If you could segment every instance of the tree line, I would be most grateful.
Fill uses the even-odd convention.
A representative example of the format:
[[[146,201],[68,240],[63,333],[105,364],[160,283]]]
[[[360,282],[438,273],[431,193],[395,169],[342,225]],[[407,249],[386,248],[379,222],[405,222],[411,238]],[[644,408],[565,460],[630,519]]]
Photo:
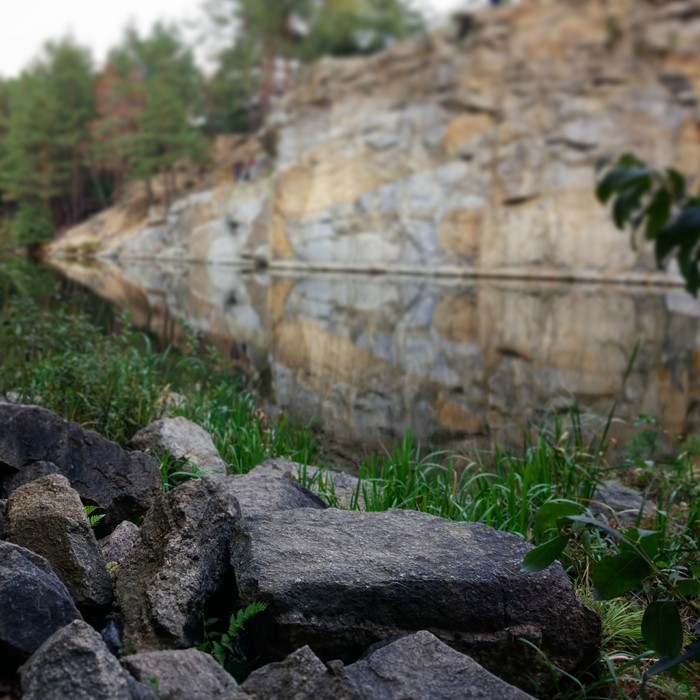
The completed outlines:
[[[141,180],[152,202],[152,179],[160,177],[167,201],[175,192],[175,164],[184,161],[199,163],[206,161],[209,138],[221,133],[255,131],[265,119],[275,92],[289,84],[295,67],[327,55],[342,56],[373,53],[422,30],[423,18],[406,0],[210,0],[203,8],[202,25],[227,29],[230,41],[216,52],[213,69],[204,75],[197,62],[180,26],[157,23],[146,35],[127,27],[119,44],[111,50],[103,66],[96,66],[89,49],[68,38],[47,43],[37,58],[16,78],[0,80],[0,213],[10,222],[16,244],[31,247],[48,241],[55,232],[109,205],[128,180]]]

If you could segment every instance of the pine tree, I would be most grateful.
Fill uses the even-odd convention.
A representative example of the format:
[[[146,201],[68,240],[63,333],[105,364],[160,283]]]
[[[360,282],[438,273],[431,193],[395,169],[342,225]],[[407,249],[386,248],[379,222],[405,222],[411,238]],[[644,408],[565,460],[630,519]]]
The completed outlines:
[[[134,29],[128,29],[121,45],[111,52],[107,66],[98,80],[98,118],[92,128],[97,161],[104,167],[113,169],[119,181],[127,176],[144,181],[149,200],[153,201],[152,179],[160,173],[164,185],[166,209],[174,193],[174,165],[184,159],[197,160],[203,157],[204,143],[191,121],[203,108],[202,83],[191,52],[185,45],[176,28],[156,23],[149,36],[143,37]]]
[[[38,244],[48,239],[55,227],[76,221],[90,208],[85,196],[86,170],[87,126],[93,115],[93,99],[91,59],[89,53],[69,40],[46,44],[41,57],[16,80],[9,84],[7,99],[8,106],[0,165],[0,188],[17,203],[18,213],[14,225],[16,238],[24,245]]]

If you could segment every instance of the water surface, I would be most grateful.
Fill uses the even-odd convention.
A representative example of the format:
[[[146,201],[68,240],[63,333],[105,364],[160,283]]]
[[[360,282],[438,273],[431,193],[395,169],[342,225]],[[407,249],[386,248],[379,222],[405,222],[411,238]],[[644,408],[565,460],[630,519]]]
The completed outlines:
[[[300,421],[310,421],[339,441],[368,445],[389,444],[411,427],[422,442],[437,445],[459,441],[516,440],[521,426],[576,404],[593,415],[607,415],[614,401],[618,419],[631,422],[640,414],[658,417],[660,425],[676,435],[696,431],[699,421],[700,305],[680,288],[479,280],[442,280],[423,277],[318,274],[297,275],[244,272],[228,266],[144,262],[127,266],[62,264],[63,273],[131,313],[136,324],[171,342],[181,340],[183,319],[233,360],[255,364],[273,404]]]

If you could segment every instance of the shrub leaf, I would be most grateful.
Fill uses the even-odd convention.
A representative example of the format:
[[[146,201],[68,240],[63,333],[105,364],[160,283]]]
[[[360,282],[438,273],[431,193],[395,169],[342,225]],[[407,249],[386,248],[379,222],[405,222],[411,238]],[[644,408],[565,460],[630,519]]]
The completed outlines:
[[[521,567],[521,571],[530,573],[539,571],[545,569],[559,557],[565,548],[570,538],[570,535],[560,535],[545,542],[531,550],[524,558]]]
[[[625,551],[612,556],[605,557],[595,564],[592,570],[591,575],[595,588],[595,594],[598,599],[606,600],[620,596],[638,586],[650,572],[650,566],[647,561],[636,552]]]
[[[678,609],[675,603],[668,601],[657,601],[650,604],[645,610],[641,625],[642,635],[647,646],[662,657],[674,658],[680,654],[683,643],[683,628]]]

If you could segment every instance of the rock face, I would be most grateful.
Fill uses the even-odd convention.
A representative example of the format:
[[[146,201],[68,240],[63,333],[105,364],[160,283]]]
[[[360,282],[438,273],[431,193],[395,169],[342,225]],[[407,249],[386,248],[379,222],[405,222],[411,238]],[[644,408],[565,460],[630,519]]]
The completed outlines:
[[[134,449],[146,452],[166,453],[177,460],[186,460],[195,465],[202,474],[210,476],[225,476],[227,472],[227,466],[219,454],[210,435],[201,427],[183,417],[159,419],[136,433],[130,442],[130,446]]]
[[[125,257],[228,262],[264,257],[274,266],[407,270],[594,278],[653,276],[651,257],[631,250],[627,238],[614,229],[608,213],[595,202],[592,190],[594,165],[600,156],[633,149],[659,166],[676,165],[681,171],[694,172],[700,153],[697,106],[699,94],[697,8],[693,0],[619,0],[613,4],[587,0],[525,0],[513,6],[483,10],[463,38],[447,31],[402,44],[376,56],[360,60],[326,60],[307,72],[268,120],[267,133],[276,144],[275,177],[192,195],[175,204],[166,220],[146,228],[109,253]],[[84,241],[85,225],[74,236]],[[75,245],[69,235],[60,245]]]
[[[256,700],[279,697],[289,700],[304,700],[308,698],[333,698],[337,700],[463,700],[527,700],[531,696],[491,674],[470,658],[444,644],[429,632],[422,631],[370,650],[358,661],[346,667],[335,661],[329,671],[307,646],[295,652],[282,662],[270,664],[252,673],[243,685],[243,689]]]
[[[29,657],[52,634],[71,622],[81,617],[67,590],[57,577],[47,562],[41,556],[11,543],[0,541],[0,670],[7,670],[6,663],[10,666]]]
[[[78,494],[71,486],[67,478],[59,475],[48,475],[18,488],[9,496],[6,540],[31,550],[44,557],[67,588],[79,608],[86,610],[104,608],[112,602],[113,592],[103,555],[88,521]]]
[[[98,506],[107,515],[97,529],[107,533],[123,520],[135,518],[144,514],[160,490],[160,473],[156,460],[140,452],[127,452],[93,431],[89,431],[40,407],[9,404],[0,404],[0,420],[3,430],[0,434],[0,461],[5,467],[0,473],[0,488],[3,495],[8,495],[23,482],[22,474],[27,467],[31,472],[35,463],[47,461],[55,465],[57,472],[65,476],[83,501]],[[35,476],[44,476],[47,467],[45,463]]]
[[[209,655],[193,649],[185,650],[158,651],[126,656],[121,659],[121,663],[135,678],[143,683],[150,683],[158,689],[159,697],[166,697],[170,700],[235,700],[239,698],[243,700],[248,696],[239,691],[236,681]]]
[[[60,629],[43,644],[20,670],[23,699],[28,700],[64,700],[69,697],[75,700],[91,700],[98,698],[105,700],[157,700],[156,694],[147,686],[141,685],[122,668],[117,660],[109,651],[99,635],[86,622],[76,621]]]
[[[575,598],[570,581],[558,564],[538,574],[522,574],[518,568],[528,547],[521,539],[477,524],[457,523],[415,512],[357,513],[330,509],[323,511],[303,509],[275,513],[241,521],[233,538],[231,562],[235,570],[242,606],[256,600],[268,602],[268,609],[248,624],[262,654],[277,659],[308,643],[325,659],[352,660],[371,644],[391,636],[425,628],[508,681],[528,689],[535,682],[550,683],[552,678],[528,645],[515,641],[521,636],[539,646],[557,667],[574,674],[593,660],[599,641],[600,624],[597,616]]]
[[[240,513],[230,479],[205,479],[185,483],[158,498],[144,520],[136,544],[119,569],[116,587],[117,597],[122,609],[126,639],[137,651],[189,647],[195,644],[202,627],[204,603],[217,591],[223,580],[227,565],[229,538]]]
[[[593,199],[594,164],[601,155],[633,150],[656,163],[694,172],[700,151],[697,104],[699,94],[697,8],[693,0],[619,0],[613,4],[587,0],[525,0],[512,7],[486,10],[475,17],[472,31],[460,40],[446,33],[432,35],[362,61],[324,61],[289,94],[268,126],[278,134],[277,175],[271,199],[270,246],[272,265],[461,271],[508,275],[618,277],[644,276],[653,271],[649,256],[631,251],[627,237],[615,231],[608,212]]]

